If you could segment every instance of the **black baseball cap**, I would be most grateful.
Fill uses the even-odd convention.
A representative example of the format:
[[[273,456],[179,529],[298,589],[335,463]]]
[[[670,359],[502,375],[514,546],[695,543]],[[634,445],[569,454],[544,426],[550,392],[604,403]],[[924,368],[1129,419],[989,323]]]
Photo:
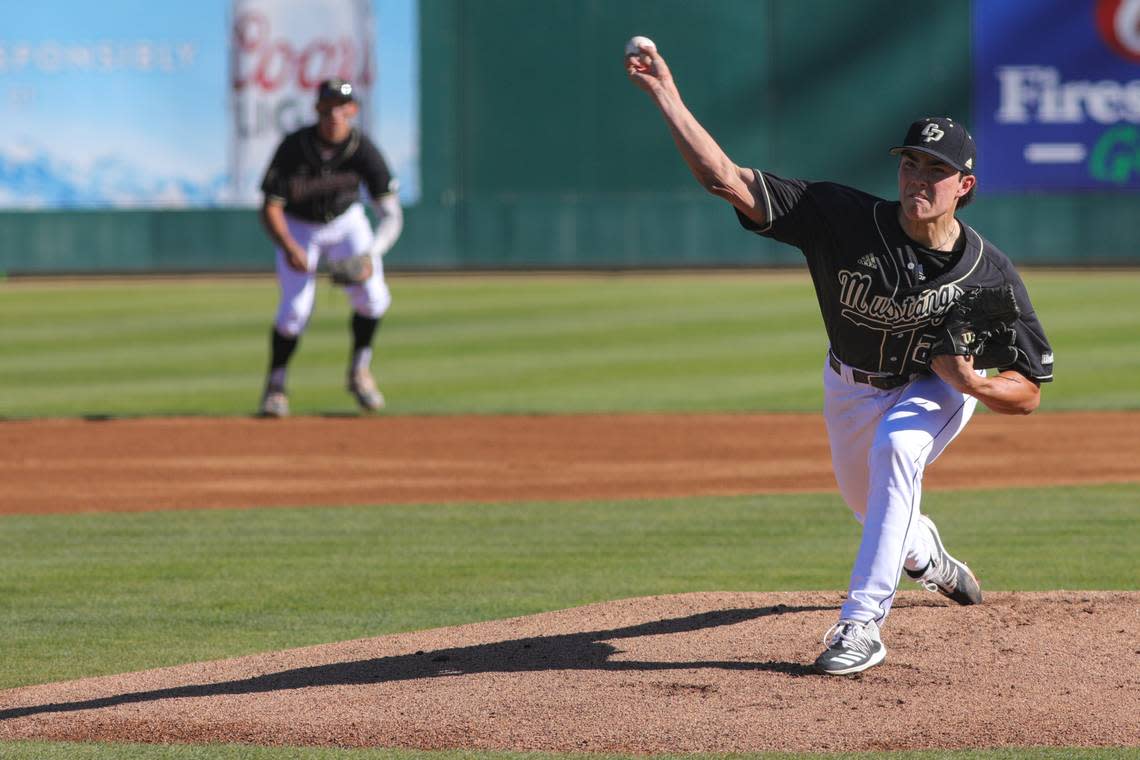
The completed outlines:
[[[356,101],[353,85],[346,80],[338,78],[333,78],[322,81],[318,87],[318,101],[329,100],[336,100],[342,102]]]
[[[974,174],[976,159],[976,147],[973,139],[965,127],[946,117],[927,117],[914,122],[909,127],[903,144],[889,149],[892,156],[906,150],[916,151],[930,155],[946,163],[961,172],[968,174]]]

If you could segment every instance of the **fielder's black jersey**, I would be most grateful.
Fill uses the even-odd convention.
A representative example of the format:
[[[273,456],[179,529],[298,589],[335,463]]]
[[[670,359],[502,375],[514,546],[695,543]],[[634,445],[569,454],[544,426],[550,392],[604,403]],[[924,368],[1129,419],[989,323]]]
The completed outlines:
[[[890,202],[840,184],[786,179],[758,172],[764,192],[768,224],[760,227],[737,211],[738,220],[747,229],[801,249],[807,261],[833,353],[844,363],[869,372],[899,374],[929,373],[927,362],[933,329],[960,293],[973,288],[1012,285],[1021,314],[1015,326],[1017,361],[1008,367],[1039,383],[1053,380],[1053,354],[1022,281],[1008,257],[963,222],[964,245],[957,254],[929,251],[906,235],[897,218],[899,202]]]
[[[359,199],[363,183],[371,197],[377,198],[397,190],[397,183],[381,153],[368,137],[353,129],[349,137],[341,143],[332,146],[321,139],[315,125],[303,128],[286,136],[278,148],[266,172],[261,187],[267,199],[285,202],[284,210],[290,215],[309,222],[327,222],[340,215]]]

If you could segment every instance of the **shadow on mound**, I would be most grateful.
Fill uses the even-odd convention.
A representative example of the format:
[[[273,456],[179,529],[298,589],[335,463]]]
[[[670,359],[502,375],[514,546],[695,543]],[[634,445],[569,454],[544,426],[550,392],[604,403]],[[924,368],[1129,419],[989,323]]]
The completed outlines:
[[[738,661],[641,662],[635,661],[609,661],[611,656],[620,651],[607,640],[682,633],[741,623],[763,617],[830,610],[831,606],[792,606],[780,604],[768,607],[714,611],[609,630],[527,638],[432,651],[293,669],[246,679],[119,694],[95,699],[20,707],[0,711],[0,721],[40,714],[72,712],[169,699],[251,694],[323,686],[376,684],[386,682],[498,672],[503,673],[557,670],[651,671],[702,668],[775,672],[797,677],[815,674],[808,664],[779,661],[750,662]]]

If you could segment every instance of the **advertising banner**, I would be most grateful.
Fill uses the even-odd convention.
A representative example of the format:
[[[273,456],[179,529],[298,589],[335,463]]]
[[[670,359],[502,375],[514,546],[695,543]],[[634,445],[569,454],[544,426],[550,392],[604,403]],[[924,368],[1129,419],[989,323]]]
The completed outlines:
[[[336,76],[351,81],[362,111],[357,125],[368,133],[371,125],[372,87],[375,75],[373,64],[373,25],[371,0],[232,0],[231,81],[232,95],[229,177],[235,200],[254,203],[262,198],[259,188],[263,172],[282,136],[314,121],[314,96],[319,82]]]
[[[258,205],[260,178],[277,142],[288,131],[315,120],[315,85],[326,76],[341,76],[352,80],[363,101],[357,124],[375,139],[399,178],[403,202],[415,202],[418,194],[418,0],[331,0],[218,0],[157,4],[143,0],[48,0],[20,4],[0,28],[0,209],[187,208]]]
[[[973,17],[974,135],[978,144],[978,177],[985,190],[1134,190],[1140,187],[1140,0],[975,0]]]

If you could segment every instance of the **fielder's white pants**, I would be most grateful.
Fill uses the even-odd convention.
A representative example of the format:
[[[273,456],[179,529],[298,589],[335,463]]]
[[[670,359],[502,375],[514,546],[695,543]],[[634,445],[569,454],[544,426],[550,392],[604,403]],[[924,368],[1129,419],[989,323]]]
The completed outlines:
[[[922,377],[896,389],[882,390],[852,381],[848,367],[839,375],[824,361],[824,413],[831,450],[833,467],[841,495],[862,525],[862,536],[840,618],[882,623],[889,612],[903,568],[923,569],[929,561],[933,547],[932,539],[919,523],[922,480],[927,463],[934,461],[966,425],[976,406],[976,399],[956,390],[934,375]]]
[[[281,296],[274,327],[283,335],[294,337],[303,332],[311,316],[315,300],[317,276],[316,271],[319,260],[323,255],[330,262],[370,250],[373,238],[373,229],[361,203],[355,203],[341,215],[327,223],[306,222],[286,215],[289,232],[307,252],[309,272],[297,272],[288,266],[284,252],[278,248],[276,252],[276,270]],[[380,318],[385,314],[391,302],[391,296],[384,277],[382,258],[372,256],[373,274],[365,283],[348,286],[345,290],[355,312],[367,317]]]

